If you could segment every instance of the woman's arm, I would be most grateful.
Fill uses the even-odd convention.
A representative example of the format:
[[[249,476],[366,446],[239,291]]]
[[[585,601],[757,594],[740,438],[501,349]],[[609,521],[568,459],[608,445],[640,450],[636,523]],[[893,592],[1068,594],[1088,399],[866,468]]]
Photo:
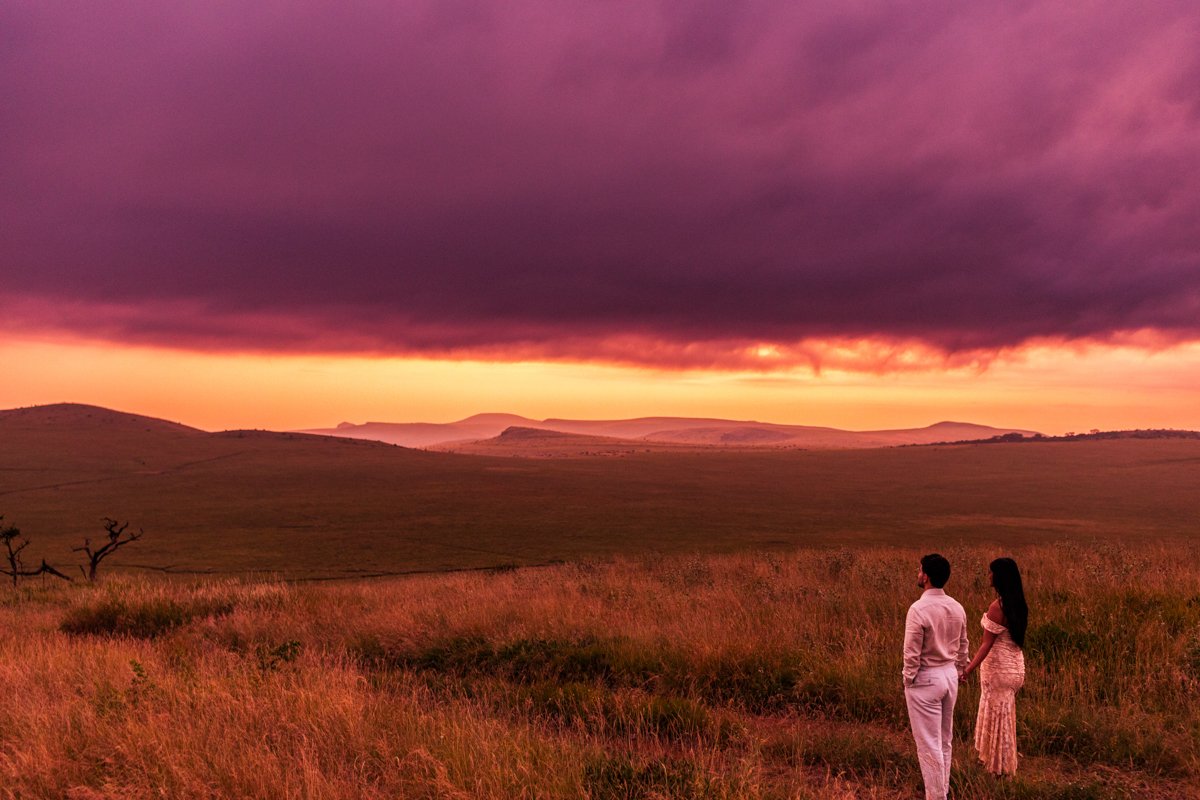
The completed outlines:
[[[960,680],[966,680],[971,673],[978,668],[979,664],[986,658],[996,639],[996,634],[989,631],[985,630],[980,648],[972,660],[964,670],[960,677]]]
[[[980,648],[972,660],[963,671],[960,679],[965,680],[972,672],[976,670],[981,662],[986,658],[996,639],[997,635],[989,631],[985,630]],[[994,622],[1003,625],[1006,621],[999,600],[995,600],[990,606],[987,613],[988,618]]]

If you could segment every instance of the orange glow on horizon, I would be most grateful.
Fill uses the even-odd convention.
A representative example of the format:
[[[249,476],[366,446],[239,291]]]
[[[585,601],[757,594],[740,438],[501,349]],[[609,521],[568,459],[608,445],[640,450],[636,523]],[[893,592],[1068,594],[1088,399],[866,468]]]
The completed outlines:
[[[532,418],[614,419],[647,416],[721,417],[861,430],[919,427],[946,419],[1059,433],[1069,430],[1200,427],[1200,343],[1153,350],[1133,345],[1033,346],[995,357],[990,363],[878,373],[835,368],[791,368],[774,372],[663,370],[579,363],[451,361],[408,358],[215,354],[71,341],[6,340],[0,348],[0,408],[67,401],[93,404],[172,420],[205,429],[248,428],[288,429],[330,427],[341,421],[449,422],[482,412],[509,412]]]

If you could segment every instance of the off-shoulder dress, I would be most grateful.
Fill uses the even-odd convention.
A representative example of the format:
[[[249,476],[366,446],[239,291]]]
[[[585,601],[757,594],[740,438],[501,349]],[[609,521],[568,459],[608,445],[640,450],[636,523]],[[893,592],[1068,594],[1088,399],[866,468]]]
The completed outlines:
[[[984,615],[980,623],[984,629],[996,635],[994,644],[980,665],[981,695],[975,733],[975,746],[982,764],[988,771],[998,775],[1013,775],[1017,768],[1015,693],[1024,684],[1025,670],[1023,651],[1013,640],[1007,628]]]

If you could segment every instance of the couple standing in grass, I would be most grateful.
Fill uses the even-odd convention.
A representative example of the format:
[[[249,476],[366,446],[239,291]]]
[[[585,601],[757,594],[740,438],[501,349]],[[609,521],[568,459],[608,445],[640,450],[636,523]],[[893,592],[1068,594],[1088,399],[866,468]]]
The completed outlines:
[[[979,668],[982,689],[975,733],[975,746],[984,768],[996,775],[1013,775],[1017,767],[1015,693],[1024,682],[1023,646],[1028,615],[1019,569],[1013,560],[1005,557],[991,562],[989,578],[998,595],[982,619],[983,641],[974,658],[968,661],[969,649],[965,612],[960,604],[945,593],[944,587],[950,576],[950,563],[937,553],[922,558],[916,581],[924,593],[909,609],[906,620],[903,674],[906,700],[928,800],[946,800],[951,766],[953,712],[959,684]]]

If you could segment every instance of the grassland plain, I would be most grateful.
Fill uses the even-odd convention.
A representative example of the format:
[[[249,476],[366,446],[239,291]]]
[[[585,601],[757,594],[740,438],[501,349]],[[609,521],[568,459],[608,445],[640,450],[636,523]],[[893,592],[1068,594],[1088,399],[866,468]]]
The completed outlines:
[[[322,577],[538,564],[641,553],[721,553],[820,546],[906,545],[966,542],[1018,545],[1061,539],[1118,539],[1124,542],[1191,541],[1200,519],[1200,440],[1131,440],[845,450],[748,450],[634,453],[621,457],[536,460],[434,453],[348,439],[255,431],[207,433],[172,423],[84,406],[60,406],[0,412],[0,514],[33,540],[26,557],[70,569],[79,559],[70,549],[101,533],[100,518],[114,517],[146,530],[144,539],[112,556],[105,569],[142,565],[182,571]]]
[[[659,557],[331,584],[117,577],[95,586],[54,583],[3,590],[0,624],[0,796],[15,798],[580,798],[917,798],[920,780],[899,681],[902,626],[920,550],[909,548],[833,548],[751,554]],[[1061,542],[1007,549],[1024,567],[1031,605],[1027,682],[1018,699],[1020,769],[1014,781],[995,781],[972,764],[970,746],[977,685],[959,695],[954,797],[958,799],[1200,798],[1200,546]],[[973,545],[946,551],[955,568],[949,587],[976,621],[990,600],[985,564],[1002,551]]]

